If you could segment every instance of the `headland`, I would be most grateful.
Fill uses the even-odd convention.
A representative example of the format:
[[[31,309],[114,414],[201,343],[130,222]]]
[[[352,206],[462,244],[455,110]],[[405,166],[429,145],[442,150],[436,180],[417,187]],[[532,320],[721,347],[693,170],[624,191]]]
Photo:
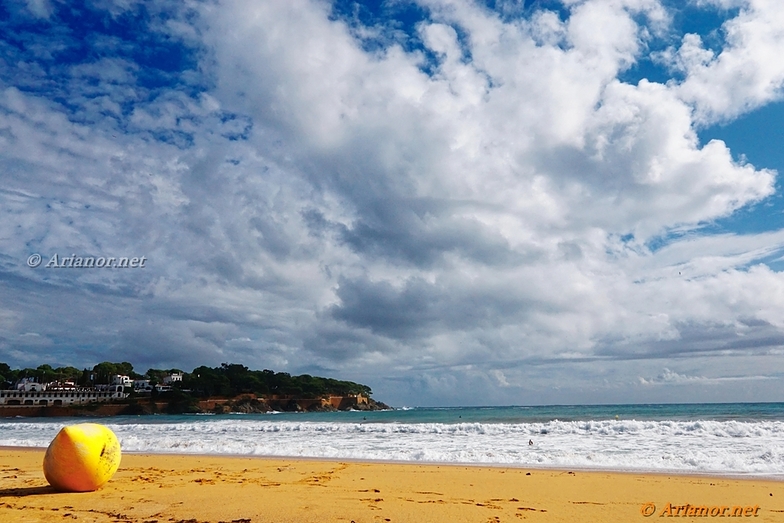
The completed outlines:
[[[45,364],[35,369],[13,369],[0,362],[0,417],[53,417],[201,413],[219,414],[232,412],[257,413],[276,411],[290,412],[352,410],[383,410],[391,408],[373,399],[370,387],[354,382],[305,375],[297,376],[269,370],[255,371],[238,364],[224,364],[216,368],[201,366],[189,373],[176,369],[149,369],[144,375],[135,373],[130,363],[102,362],[91,369],[55,368]]]

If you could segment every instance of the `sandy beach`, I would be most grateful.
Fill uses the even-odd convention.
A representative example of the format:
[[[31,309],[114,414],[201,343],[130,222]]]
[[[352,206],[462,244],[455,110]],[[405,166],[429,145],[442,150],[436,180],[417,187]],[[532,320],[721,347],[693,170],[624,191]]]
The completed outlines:
[[[374,463],[345,461],[314,461],[274,458],[125,454],[115,478],[98,491],[90,493],[57,493],[46,484],[41,468],[44,450],[1,448],[0,453],[0,522],[58,522],[74,520],[84,522],[194,523],[373,522],[506,522],[523,520],[557,522],[627,522],[653,520],[663,517],[709,518],[728,517],[771,522],[784,522],[784,482],[763,480],[650,474],[637,474],[425,464]]]

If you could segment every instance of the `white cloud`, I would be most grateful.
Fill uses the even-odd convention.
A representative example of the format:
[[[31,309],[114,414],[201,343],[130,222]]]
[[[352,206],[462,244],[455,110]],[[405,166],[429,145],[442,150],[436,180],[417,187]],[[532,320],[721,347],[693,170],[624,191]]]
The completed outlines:
[[[49,18],[52,13],[52,8],[51,3],[47,0],[26,0],[28,10],[34,15],[39,18]]]
[[[666,385],[692,383],[718,384],[724,382],[755,381],[777,379],[769,376],[729,376],[709,378],[704,376],[680,374],[665,367],[662,373],[653,378],[639,378],[640,383],[644,385]]]
[[[727,43],[717,55],[704,48],[697,35],[685,35],[681,46],[674,56],[675,64],[686,72],[686,78],[677,88],[678,96],[695,107],[695,123],[702,125],[728,120],[773,101],[780,100],[783,94],[784,70],[780,56],[784,34],[784,4],[777,0],[749,0],[745,2],[720,2],[721,6],[727,8],[739,4],[742,8],[737,16],[726,21],[722,28]]]
[[[773,194],[776,172],[736,161],[724,142],[698,143],[695,127],[775,99],[779,73],[765,59],[784,45],[773,24],[779,8],[757,1],[728,23],[728,46],[714,55],[691,35],[669,59],[686,74],[683,82],[627,84],[618,77],[646,52],[646,41],[666,32],[671,17],[657,1],[588,0],[570,3],[568,20],[543,9],[522,20],[506,19],[473,2],[425,2],[431,16],[416,27],[425,49],[409,51],[391,42],[384,50],[365,51],[355,36],[363,32],[331,17],[326,3],[246,2],[195,5],[200,17],[169,20],[157,28],[198,46],[200,84],[187,71],[182,81],[207,91],[191,96],[182,88],[147,89],[140,84],[141,66],[115,56],[67,70],[75,108],[71,114],[55,101],[8,85],[0,98],[3,178],[0,269],[37,291],[12,286],[0,351],[16,355],[13,336],[34,331],[51,340],[70,323],[81,324],[89,341],[153,363],[168,346],[167,364],[181,366],[239,359],[251,366],[283,366],[408,379],[420,391],[463,398],[463,377],[477,387],[506,390],[547,387],[539,370],[551,364],[575,369],[574,384],[586,384],[606,360],[629,365],[613,383],[628,383],[633,361],[733,354],[751,360],[783,345],[784,278],[759,261],[784,249],[783,233],[706,235],[702,226]],[[135,273],[33,271],[22,264],[33,248],[46,255],[64,251],[148,256],[149,270]],[[72,295],[72,308],[40,331],[41,294]],[[740,83],[742,57],[748,55],[753,82]],[[655,251],[647,245],[660,238],[668,243]]]
[[[216,11],[218,33],[231,25],[241,46],[213,38],[223,99],[251,84],[256,87],[235,110],[255,113],[255,119],[279,130],[283,121],[291,145],[284,154],[302,155],[320,171],[306,174],[341,207],[321,210],[352,234],[349,245],[360,257],[366,280],[358,288],[351,255],[341,254],[329,263],[331,271],[350,279],[338,285],[340,319],[383,335],[401,336],[404,324],[425,337],[441,330],[460,302],[471,302],[479,309],[499,299],[499,290],[491,290],[495,281],[507,299],[492,316],[494,329],[506,325],[519,343],[500,342],[491,357],[506,358],[532,344],[558,354],[576,346],[587,352],[605,337],[642,341],[676,339],[682,322],[735,322],[734,310],[711,307],[717,315],[689,313],[689,304],[670,312],[668,303],[678,302],[685,284],[696,287],[691,299],[704,300],[705,282],[638,285],[607,252],[612,234],[634,233],[640,242],[671,228],[693,227],[772,194],[774,173],[735,162],[722,142],[698,146],[689,106],[679,99],[682,87],[641,82],[637,87],[620,83],[614,78],[640,54],[640,30],[630,13],[645,11],[658,21],[667,19],[658,3],[585,2],[575,7],[565,29],[544,13],[537,16],[545,28],[504,23],[482,9],[461,2],[429,3],[435,19],[420,26],[426,45],[443,56],[433,77],[423,76],[415,59],[394,46],[371,58],[361,52],[346,29],[311,10],[304,18],[293,18],[291,5],[237,8],[245,15],[238,28],[234,10]],[[391,330],[386,330],[387,312],[371,318],[361,311],[378,298],[386,306],[418,311]],[[762,271],[710,275],[717,291],[742,280],[778,282],[778,274]],[[462,319],[450,338],[453,353],[484,330],[482,322]],[[473,223],[474,238],[456,241],[443,236],[451,226],[462,228]],[[420,254],[435,242],[441,242],[439,257],[424,264],[406,250]],[[497,240],[499,252],[487,259],[466,249],[488,249],[477,242]],[[580,258],[553,263],[566,241]],[[468,33],[467,62],[453,25]],[[433,284],[413,286],[414,279],[435,270]],[[657,254],[628,252],[620,245],[622,256],[655,260]],[[497,266],[501,252],[517,260],[510,266]],[[278,20],[275,32],[260,30],[268,19]],[[266,140],[256,146],[272,155]],[[542,37],[542,30],[566,39]],[[340,254],[340,243],[328,249]]]
[[[499,370],[490,371],[490,375],[497,380],[498,386],[504,388],[512,386],[508,381],[503,371]]]

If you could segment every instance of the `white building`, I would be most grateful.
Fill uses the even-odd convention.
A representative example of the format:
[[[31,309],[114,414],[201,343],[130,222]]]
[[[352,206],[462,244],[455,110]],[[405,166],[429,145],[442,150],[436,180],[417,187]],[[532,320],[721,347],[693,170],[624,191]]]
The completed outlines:
[[[127,397],[126,393],[122,392],[121,387],[115,387],[114,391],[100,391],[89,389],[32,391],[12,390],[0,390],[0,406],[22,405],[27,406],[41,406],[60,405],[64,406],[102,402],[106,402]]]
[[[34,378],[23,378],[17,382],[16,386],[16,390],[26,392],[38,392],[46,390],[46,386],[47,385],[35,382]]]
[[[113,385],[121,385],[124,387],[132,387],[133,380],[129,376],[123,375],[113,375],[111,383]]]
[[[133,381],[133,389],[138,392],[148,392],[152,391],[152,387],[149,379],[138,379]]]
[[[78,389],[75,383],[71,381],[66,381],[64,382],[52,382],[46,385],[46,390],[58,390],[62,391],[67,390],[69,391]]]
[[[173,373],[163,378],[163,385],[169,385],[169,386],[176,382],[182,382],[183,380],[183,374],[181,373]]]

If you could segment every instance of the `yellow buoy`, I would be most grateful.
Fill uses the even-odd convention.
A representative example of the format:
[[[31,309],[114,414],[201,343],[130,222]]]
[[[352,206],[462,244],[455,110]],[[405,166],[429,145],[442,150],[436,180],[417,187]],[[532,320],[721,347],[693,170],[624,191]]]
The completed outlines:
[[[114,433],[107,427],[92,422],[64,427],[51,442],[45,454],[43,465],[44,474],[48,482],[58,490],[80,492],[96,490],[110,479],[118,469],[121,459],[120,443]]]

